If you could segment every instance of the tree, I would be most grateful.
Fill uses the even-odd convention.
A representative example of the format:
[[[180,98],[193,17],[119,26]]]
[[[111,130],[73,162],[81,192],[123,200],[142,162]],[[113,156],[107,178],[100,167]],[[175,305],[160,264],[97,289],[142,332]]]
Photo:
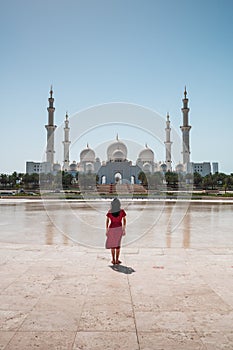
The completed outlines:
[[[178,188],[178,174],[175,172],[167,172],[165,173],[165,177],[167,184],[167,186],[176,189],[174,188]]]
[[[225,177],[223,185],[223,187],[226,195],[227,190],[228,190],[232,183],[232,181],[231,176],[226,176],[228,177]]]
[[[202,183],[203,179],[201,175],[197,172],[195,172],[193,176],[194,186],[198,188],[201,188],[202,187]]]
[[[63,188],[69,189],[68,188],[71,186],[73,177],[72,174],[67,173],[63,171],[62,174],[62,184]]]
[[[8,177],[9,176],[5,174],[1,174],[0,177],[0,184],[4,186],[5,187],[6,187],[9,181]]]
[[[39,184],[39,174],[37,173],[29,174],[25,173],[27,174],[19,174],[22,176],[20,176],[22,183],[25,187],[36,188],[38,188]]]
[[[217,185],[217,179],[218,178],[214,177],[211,173],[207,175],[203,178],[203,187],[206,191],[206,189],[210,189],[214,190]]]
[[[146,174],[142,171],[138,174],[138,179],[144,187],[147,187],[148,186],[148,182]]]
[[[18,175],[16,171],[14,172],[10,175],[9,176],[9,182],[12,187],[13,188],[14,188],[18,179]]]
[[[213,177],[214,185],[216,182],[216,185],[218,188],[222,188],[223,185],[226,177],[227,177],[227,175],[223,173],[215,173],[214,175],[213,173]]]

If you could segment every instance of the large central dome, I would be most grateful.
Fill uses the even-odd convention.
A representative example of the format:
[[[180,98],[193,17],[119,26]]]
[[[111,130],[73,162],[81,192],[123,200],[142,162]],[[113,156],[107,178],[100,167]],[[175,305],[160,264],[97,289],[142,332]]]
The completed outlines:
[[[154,162],[154,153],[146,144],[145,149],[144,149],[139,153],[138,160],[142,161],[143,162]]]
[[[117,135],[116,141],[115,141],[108,146],[107,151],[107,160],[110,161],[114,161],[118,160],[119,161],[123,161],[127,159],[127,148],[125,144],[117,138],[119,137]]]
[[[87,143],[87,148],[81,151],[80,156],[80,161],[83,162],[95,162],[95,152],[90,148],[88,144]]]

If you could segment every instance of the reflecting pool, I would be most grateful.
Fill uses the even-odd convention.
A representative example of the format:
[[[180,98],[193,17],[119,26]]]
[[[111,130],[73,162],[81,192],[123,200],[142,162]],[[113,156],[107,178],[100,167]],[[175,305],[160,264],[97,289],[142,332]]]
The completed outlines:
[[[122,206],[127,212],[127,230],[126,235],[123,239],[123,246],[132,247],[163,247],[172,248],[177,247],[190,248],[233,247],[233,202],[206,202],[202,201],[196,202],[149,201],[132,200],[127,202],[122,201]],[[105,218],[111,202],[107,200],[99,201],[60,201],[50,200],[45,202],[41,200],[9,200],[1,199],[0,204],[0,242],[27,244],[42,244],[51,245],[55,244],[70,245],[78,244],[96,248],[104,248],[105,240]]]

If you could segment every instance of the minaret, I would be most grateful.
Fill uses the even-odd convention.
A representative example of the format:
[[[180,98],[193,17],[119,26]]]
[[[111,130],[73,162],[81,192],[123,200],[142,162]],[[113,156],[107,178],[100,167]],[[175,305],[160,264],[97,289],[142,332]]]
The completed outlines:
[[[69,149],[71,141],[69,141],[69,133],[70,129],[69,126],[68,113],[66,112],[65,120],[64,135],[64,139],[63,143],[64,147],[64,154],[63,169],[64,171],[68,171],[70,162],[69,157]]]
[[[186,165],[186,169],[187,169],[187,165],[190,161],[190,149],[189,136],[189,132],[191,128],[188,121],[188,115],[189,111],[188,104],[188,100],[187,96],[186,85],[185,87],[183,103],[183,108],[181,109],[183,114],[183,125],[181,126],[180,127],[182,131],[182,135],[183,147],[182,145],[183,151],[182,150],[183,158],[183,164]]]
[[[54,132],[56,128],[56,125],[54,125],[54,110],[55,112],[53,93],[52,87],[51,85],[50,96],[48,99],[49,103],[49,107],[47,108],[48,114],[48,125],[45,125],[45,127],[47,131],[47,143],[46,156],[46,160],[49,164],[50,162],[51,171],[54,163],[54,152],[55,154],[54,147]]]
[[[166,141],[163,143],[165,143],[166,151],[166,159],[167,171],[171,171],[172,170],[171,163],[172,162],[171,157],[171,147],[172,143],[170,139],[171,130],[170,125],[169,114],[167,114],[166,129],[165,127],[166,135]]]

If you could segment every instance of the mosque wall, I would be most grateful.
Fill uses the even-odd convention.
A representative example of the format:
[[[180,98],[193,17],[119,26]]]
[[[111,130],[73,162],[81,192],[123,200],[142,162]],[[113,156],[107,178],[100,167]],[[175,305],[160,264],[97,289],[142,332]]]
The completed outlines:
[[[99,182],[100,184],[103,183],[103,177],[106,184],[113,184],[117,182],[116,176],[120,178],[118,179],[124,183],[131,183],[132,181],[132,177],[134,178],[133,182],[135,183],[139,183],[138,176],[138,175],[142,170],[139,166],[135,165],[135,166],[131,165],[131,162],[127,161],[123,161],[125,162],[109,162],[105,165],[100,167],[99,172],[98,170]]]

